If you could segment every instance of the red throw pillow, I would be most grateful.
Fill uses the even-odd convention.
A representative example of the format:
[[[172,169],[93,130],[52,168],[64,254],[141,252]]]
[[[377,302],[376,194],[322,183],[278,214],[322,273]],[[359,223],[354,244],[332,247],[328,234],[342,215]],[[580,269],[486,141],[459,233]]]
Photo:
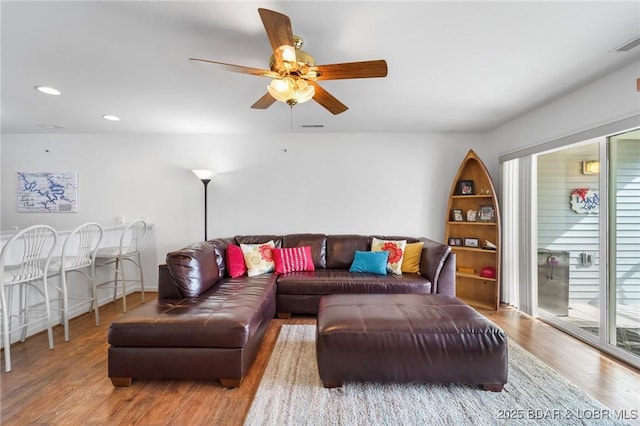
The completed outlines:
[[[275,266],[275,273],[280,274],[297,271],[314,271],[315,267],[312,258],[310,246],[301,246],[303,247],[281,248],[277,248],[273,250]]]
[[[226,253],[226,263],[229,276],[234,278],[242,276],[246,274],[247,270],[245,262],[243,253],[240,247],[236,245],[231,244],[227,246]]]

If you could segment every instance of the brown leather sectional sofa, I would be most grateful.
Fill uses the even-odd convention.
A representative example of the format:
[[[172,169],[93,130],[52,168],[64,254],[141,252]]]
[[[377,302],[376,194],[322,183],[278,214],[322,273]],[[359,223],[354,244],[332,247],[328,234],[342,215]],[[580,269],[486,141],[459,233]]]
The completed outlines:
[[[133,378],[147,379],[170,378],[220,380],[225,387],[238,386],[255,358],[268,324],[277,312],[282,316],[292,314],[317,314],[320,296],[328,294],[393,294],[406,293],[455,295],[455,256],[448,246],[429,239],[392,236],[302,234],[256,235],[216,239],[191,245],[168,254],[166,264],[159,267],[158,302],[139,306],[113,322],[109,331],[109,376],[115,386],[128,386]],[[230,244],[252,244],[265,242],[273,239],[276,247],[310,246],[315,268],[314,272],[294,272],[277,276],[272,273],[251,277],[232,278],[228,276],[225,263],[226,247]],[[405,239],[409,242],[424,241],[420,264],[421,274],[379,275],[348,272],[356,250],[369,251],[373,237],[381,239]]]

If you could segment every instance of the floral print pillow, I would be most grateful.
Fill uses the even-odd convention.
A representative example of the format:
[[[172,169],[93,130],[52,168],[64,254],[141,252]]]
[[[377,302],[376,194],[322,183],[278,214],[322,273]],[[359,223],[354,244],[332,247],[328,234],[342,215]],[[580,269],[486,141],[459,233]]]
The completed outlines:
[[[384,240],[373,238],[371,251],[385,251],[389,252],[389,255],[387,263],[387,270],[394,274],[402,275],[402,270],[401,268],[403,260],[405,247],[408,241],[404,240]]]
[[[267,242],[258,244],[242,244],[240,245],[247,268],[247,272],[248,276],[255,276],[274,271],[275,265],[273,255],[273,251],[275,247],[274,241],[271,240]]]

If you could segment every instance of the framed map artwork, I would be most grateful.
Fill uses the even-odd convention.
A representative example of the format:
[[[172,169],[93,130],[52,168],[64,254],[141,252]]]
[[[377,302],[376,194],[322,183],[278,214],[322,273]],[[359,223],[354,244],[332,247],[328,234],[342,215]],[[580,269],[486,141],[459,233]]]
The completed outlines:
[[[32,212],[43,213],[74,213],[78,211],[77,196],[77,172],[63,172],[59,173],[41,172],[17,172],[17,211],[23,213]]]

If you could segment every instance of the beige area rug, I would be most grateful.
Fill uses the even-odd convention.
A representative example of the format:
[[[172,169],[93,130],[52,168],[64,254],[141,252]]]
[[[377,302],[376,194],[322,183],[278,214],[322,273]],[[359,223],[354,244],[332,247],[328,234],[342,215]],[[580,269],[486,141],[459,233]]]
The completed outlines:
[[[609,410],[515,343],[509,342],[509,382],[501,393],[486,392],[475,386],[466,385],[353,383],[345,383],[342,388],[324,389],[318,374],[315,352],[315,325],[283,325],[270,360],[245,421],[245,425],[495,425],[503,424],[516,425],[623,425],[628,423],[614,419],[619,412]]]

